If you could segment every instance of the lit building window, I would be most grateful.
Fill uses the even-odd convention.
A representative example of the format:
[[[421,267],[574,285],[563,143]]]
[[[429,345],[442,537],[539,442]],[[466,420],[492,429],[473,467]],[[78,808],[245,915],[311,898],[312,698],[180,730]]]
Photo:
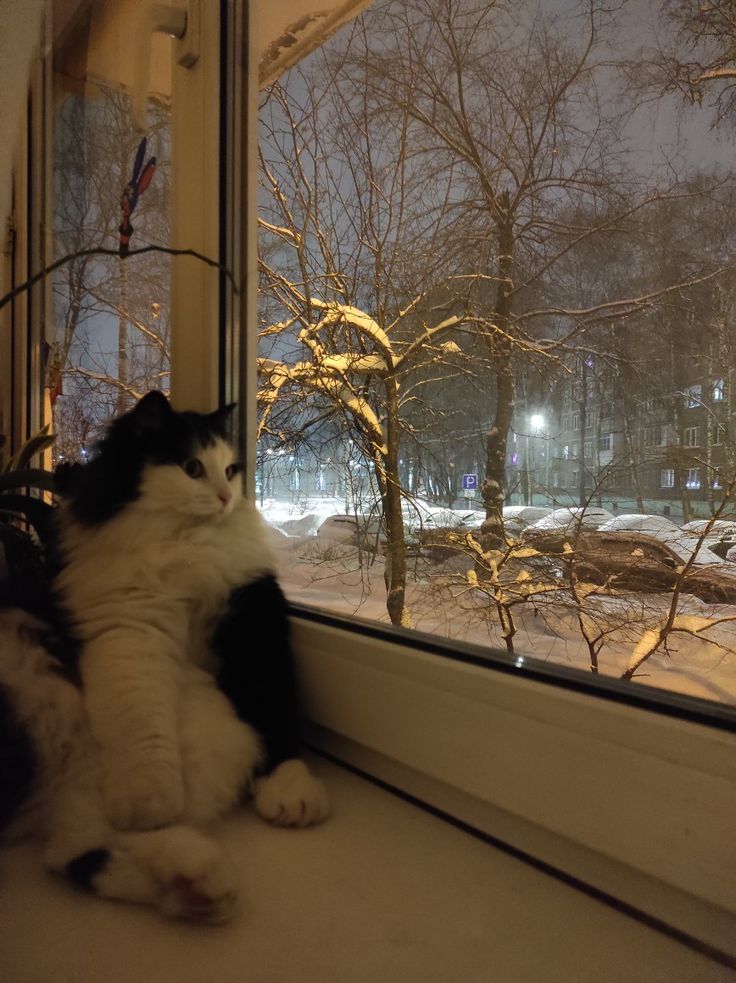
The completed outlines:
[[[687,470],[687,475],[685,484],[687,489],[699,489],[701,485],[700,478],[700,468],[691,468]]]
[[[702,386],[700,384],[689,387],[685,392],[685,396],[684,400],[686,408],[696,408],[702,405]]]

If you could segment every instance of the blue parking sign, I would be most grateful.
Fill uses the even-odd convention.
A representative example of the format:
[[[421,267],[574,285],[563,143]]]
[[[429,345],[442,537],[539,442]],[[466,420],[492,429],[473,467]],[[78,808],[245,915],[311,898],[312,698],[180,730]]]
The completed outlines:
[[[473,491],[477,490],[478,484],[478,478],[477,474],[462,474],[462,488],[466,491]]]

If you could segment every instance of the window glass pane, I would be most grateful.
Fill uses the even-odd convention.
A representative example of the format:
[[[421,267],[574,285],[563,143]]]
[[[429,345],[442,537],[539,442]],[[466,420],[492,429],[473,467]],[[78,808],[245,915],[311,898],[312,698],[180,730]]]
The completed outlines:
[[[736,539],[735,450],[728,429],[735,347],[733,132],[723,118],[732,98],[727,83],[699,80],[694,68],[719,51],[696,8],[635,3],[592,13],[584,2],[496,5],[440,0],[380,1],[262,95],[261,126],[258,500],[285,551],[284,584],[292,598],[625,679],[731,703],[736,697],[736,659],[726,616],[736,615],[736,567],[726,557]]]
[[[134,255],[140,247],[169,245],[171,39],[155,35],[152,41],[152,72],[145,119],[145,145],[132,116],[133,56],[121,57],[125,39],[135,34],[137,21],[131,5],[96,6],[72,34],[74,41],[55,56],[53,83],[53,147],[52,214],[54,259],[71,258],[53,274],[53,315],[46,327],[46,382],[57,438],[54,450],[57,459],[83,457],[104,423],[150,389],[169,390],[169,298],[170,256],[155,251]],[[127,189],[128,204],[133,206],[126,220],[120,205]],[[120,253],[122,240],[131,252],[125,259]]]

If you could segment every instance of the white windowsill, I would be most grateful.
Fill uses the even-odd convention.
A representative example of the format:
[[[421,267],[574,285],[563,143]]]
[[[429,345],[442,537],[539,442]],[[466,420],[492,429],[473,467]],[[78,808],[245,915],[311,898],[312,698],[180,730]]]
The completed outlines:
[[[295,617],[294,634],[315,744],[467,823],[711,945],[736,954],[736,894],[733,887],[736,851],[732,830],[736,807],[736,734],[557,687],[447,659],[428,652]]]
[[[250,810],[227,821],[220,837],[236,863],[244,902],[235,922],[223,927],[207,928],[168,922],[150,910],[98,900],[43,872],[33,845],[16,846],[2,855],[3,890],[0,896],[0,975],[5,983],[53,983],[73,979],[77,983],[206,983],[271,983],[558,983],[575,980],[614,983],[665,980],[669,983],[723,983],[736,977],[723,966],[543,874],[333,765],[317,759],[314,767],[329,784],[335,815],[321,827],[303,832],[268,828]]]

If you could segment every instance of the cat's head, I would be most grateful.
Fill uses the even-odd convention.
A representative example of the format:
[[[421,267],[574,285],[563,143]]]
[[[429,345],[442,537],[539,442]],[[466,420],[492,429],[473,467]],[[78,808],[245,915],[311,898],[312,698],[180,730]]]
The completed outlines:
[[[133,502],[148,511],[172,513],[198,520],[215,519],[231,511],[234,503],[242,494],[240,474],[242,470],[226,437],[227,422],[235,404],[209,414],[175,411],[162,393],[154,390],[141,399],[134,408],[113,421],[88,463],[57,471],[57,489],[77,518],[87,524],[104,522]]]

